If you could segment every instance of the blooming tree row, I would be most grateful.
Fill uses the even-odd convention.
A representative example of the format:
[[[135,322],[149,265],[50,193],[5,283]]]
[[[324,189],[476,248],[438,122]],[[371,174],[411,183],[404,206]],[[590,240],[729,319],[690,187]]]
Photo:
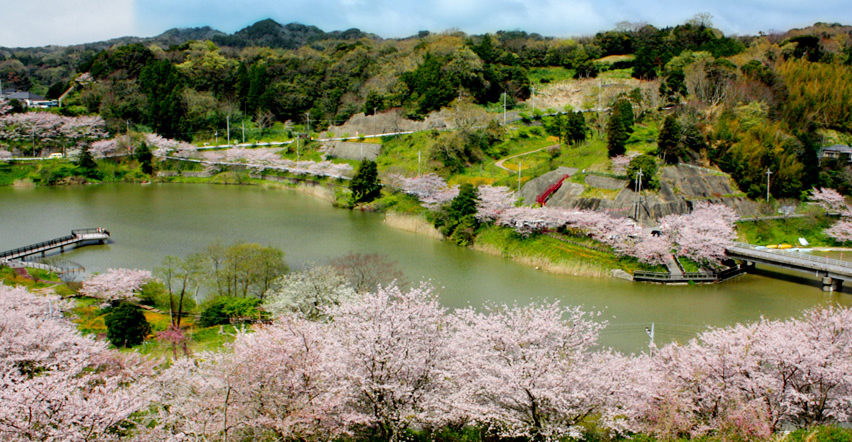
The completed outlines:
[[[648,355],[626,356],[598,348],[598,336],[605,323],[578,308],[551,303],[462,309],[452,313],[441,307],[431,287],[422,285],[405,291],[393,285],[322,308],[328,320],[313,321],[300,314],[281,314],[274,323],[259,327],[252,333],[239,333],[230,348],[184,358],[158,370],[139,356],[108,351],[104,344],[82,336],[55,312],[66,307],[58,298],[35,296],[22,289],[0,286],[0,435],[5,440],[204,440],[329,439],[373,430],[389,441],[399,441],[406,429],[477,424],[501,436],[549,441],[576,436],[590,425],[616,433],[646,433],[663,439],[718,434],[742,440],[764,437],[786,425],[801,426],[852,421],[852,310],[843,307],[813,310],[796,319],[772,320],[704,332],[687,344],[670,344]],[[130,419],[137,421],[129,436],[118,429]]]
[[[626,356],[597,348],[597,337],[606,324],[578,308],[549,303],[520,306],[488,306],[478,311],[470,308],[450,313],[440,306],[431,288],[423,285],[406,291],[390,286],[327,308],[330,321],[309,321],[300,315],[282,314],[276,322],[253,333],[237,335],[232,352],[205,353],[195,360],[182,359],[158,376],[153,419],[145,428],[150,441],[179,434],[191,441],[275,437],[283,439],[339,436],[372,429],[388,441],[398,441],[406,429],[475,423],[502,436],[551,441],[577,435],[591,424],[615,433],[645,432],[661,438],[734,433],[744,439],[763,437],[787,424],[802,426],[852,420],[852,377],[852,310],[832,308],[807,312],[801,319],[761,322],[705,332],[685,345],[670,344],[650,355]]]
[[[226,150],[212,151],[206,151],[200,154],[203,161],[217,165],[241,165],[260,170],[269,170],[282,171],[299,175],[307,175],[322,176],[341,179],[347,179],[354,173],[351,165],[334,163],[330,161],[295,161],[282,158],[278,154],[281,149],[245,148],[231,148]],[[195,154],[191,151],[186,150],[178,153],[178,156],[189,157]]]
[[[69,117],[47,112],[29,112],[14,114],[0,115],[0,138],[23,141],[37,139],[41,142],[52,142],[56,143],[65,142],[76,144],[82,141],[88,141],[101,139],[107,136],[104,120],[99,116],[85,116]]]
[[[7,441],[54,441],[121,440],[121,429],[132,414],[144,408],[149,402],[147,387],[153,373],[153,363],[138,355],[123,353],[107,349],[105,344],[79,334],[71,323],[62,318],[62,313],[69,305],[54,296],[35,296],[24,289],[0,285],[0,439]]]
[[[550,230],[565,228],[581,232],[612,247],[619,254],[635,257],[644,263],[661,264],[674,253],[702,262],[715,263],[724,258],[726,248],[730,246],[735,238],[734,222],[739,218],[732,209],[722,205],[698,202],[690,214],[668,216],[661,220],[662,234],[649,228],[643,228],[631,220],[623,217],[614,217],[599,211],[545,207],[516,206],[513,191],[506,186],[478,186],[479,199],[476,217],[480,222],[491,222],[511,228],[524,235]],[[458,186],[449,187],[442,178],[433,173],[408,179],[398,174],[386,178],[388,184],[418,198],[424,206],[433,210],[451,201],[458,193]]]

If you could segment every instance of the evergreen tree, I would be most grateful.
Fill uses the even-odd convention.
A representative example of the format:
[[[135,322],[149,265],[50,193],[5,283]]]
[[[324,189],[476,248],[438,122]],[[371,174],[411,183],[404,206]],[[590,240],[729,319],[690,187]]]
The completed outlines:
[[[655,61],[655,55],[649,47],[643,47],[636,52],[633,65],[632,76],[638,79],[652,80],[657,77]]]
[[[656,159],[652,156],[648,155],[639,155],[631,160],[626,170],[627,175],[631,182],[631,186],[636,186],[638,179],[641,170],[642,189],[659,189],[659,177],[657,176],[658,166]]]
[[[100,175],[97,164],[90,152],[88,146],[83,146],[77,160],[77,167],[81,175],[91,179],[99,179]]]
[[[359,165],[355,175],[350,183],[351,196],[350,203],[353,207],[356,204],[370,202],[379,196],[381,191],[381,185],[378,178],[377,166],[376,162],[364,159]]]
[[[134,154],[135,159],[139,162],[143,173],[150,175],[152,175],[154,171],[153,166],[153,155],[150,149],[144,141],[136,150]]]
[[[267,92],[269,84],[269,78],[266,67],[260,64],[253,64],[249,71],[249,86],[246,99],[247,112],[251,114],[255,113],[258,109],[268,110],[269,95],[265,93]]]
[[[148,97],[148,106],[147,121],[157,133],[168,138],[185,139],[189,138],[183,132],[185,116],[186,112],[183,105],[182,90],[182,84],[179,73],[169,60],[153,60],[143,68],[139,76],[140,88]]]
[[[625,143],[629,137],[624,127],[622,119],[619,114],[618,107],[611,113],[607,127],[607,145],[609,156],[613,157],[624,154],[626,151]]]
[[[435,221],[435,225],[442,233],[448,239],[459,245],[466,246],[472,244],[479,224],[475,216],[477,212],[477,204],[479,200],[478,191],[476,187],[469,183],[465,183],[460,186],[459,193],[443,210],[436,215]]]
[[[668,115],[658,136],[658,149],[662,156],[664,162],[671,164],[676,164],[679,159],[681,151],[681,142],[682,130],[680,125],[674,115]]]
[[[619,118],[621,119],[624,129],[629,136],[633,131],[633,126],[635,122],[633,112],[633,105],[629,100],[622,98],[617,101],[613,107],[617,109]]]
[[[547,133],[558,138],[559,142],[562,143],[568,127],[568,123],[564,115],[558,114],[552,117],[547,117],[542,120],[542,123]]]
[[[151,332],[151,328],[142,311],[137,306],[123,302],[117,306],[112,308],[111,312],[107,315],[104,320],[107,327],[107,337],[114,346],[118,347],[124,347],[128,348],[142,343],[147,335]]]
[[[573,112],[568,115],[565,138],[571,145],[575,145],[584,142],[586,139],[588,131],[584,115],[580,112]]]

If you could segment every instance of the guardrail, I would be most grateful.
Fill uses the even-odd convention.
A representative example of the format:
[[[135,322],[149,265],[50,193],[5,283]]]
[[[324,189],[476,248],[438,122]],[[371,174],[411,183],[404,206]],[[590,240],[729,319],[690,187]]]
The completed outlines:
[[[72,230],[72,235],[82,235],[100,233],[110,236],[110,232],[103,228],[98,227],[96,228],[92,228],[76,229]]]
[[[634,279],[639,278],[645,279],[668,280],[717,280],[717,274],[709,272],[687,272],[680,275],[673,274],[665,272],[636,271],[634,274]]]
[[[768,258],[780,256],[811,262],[837,266],[852,270],[852,263],[834,259],[803,254],[799,252],[792,252],[784,250],[763,248],[764,249],[759,249],[754,245],[742,243],[735,243],[735,247],[751,250]]]

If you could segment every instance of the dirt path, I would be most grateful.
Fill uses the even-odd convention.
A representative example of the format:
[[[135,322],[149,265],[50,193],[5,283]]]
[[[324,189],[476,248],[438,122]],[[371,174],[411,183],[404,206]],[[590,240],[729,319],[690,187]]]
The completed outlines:
[[[545,147],[517,154],[498,160],[495,164],[495,166],[506,171],[513,173],[518,172],[515,170],[513,170],[506,167],[503,164],[505,161],[530,154],[544,150],[553,147],[557,147],[561,145],[557,144],[555,145],[547,146]]]

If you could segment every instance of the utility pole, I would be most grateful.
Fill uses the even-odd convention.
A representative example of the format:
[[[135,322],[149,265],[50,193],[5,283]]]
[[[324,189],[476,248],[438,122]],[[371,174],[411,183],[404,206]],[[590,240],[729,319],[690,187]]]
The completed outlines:
[[[521,181],[522,173],[522,161],[519,160],[518,171],[518,184],[517,199],[520,200]]]
[[[535,115],[535,87],[533,87],[531,88],[532,92],[532,106],[533,118]]]
[[[636,175],[637,179],[637,197],[636,208],[634,214],[634,219],[638,221],[640,212],[641,200],[641,184],[643,173],[641,167],[639,171]]]
[[[231,147],[230,134],[230,128],[229,121],[230,115],[226,116],[227,137],[228,142],[228,146]]]
[[[301,138],[297,133],[296,137],[297,145],[297,161],[301,160],[300,159],[300,138]]]
[[[503,96],[503,124],[505,127],[506,123],[506,107],[507,109],[506,102],[506,94],[504,91]]]
[[[245,121],[243,117],[242,122],[242,143],[245,144]]]
[[[310,137],[310,111],[306,112],[307,120],[307,130],[306,132],[309,139]]]
[[[772,173],[770,169],[768,167],[766,172],[767,178],[767,188],[766,199],[767,203],[769,201],[770,185],[770,176]]]
[[[215,146],[218,146],[218,130],[216,130],[215,133]]]

